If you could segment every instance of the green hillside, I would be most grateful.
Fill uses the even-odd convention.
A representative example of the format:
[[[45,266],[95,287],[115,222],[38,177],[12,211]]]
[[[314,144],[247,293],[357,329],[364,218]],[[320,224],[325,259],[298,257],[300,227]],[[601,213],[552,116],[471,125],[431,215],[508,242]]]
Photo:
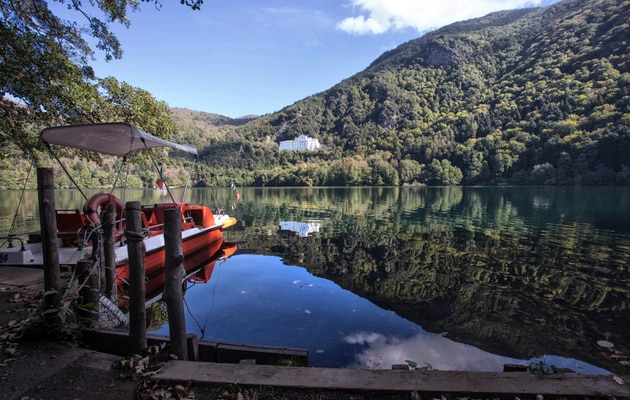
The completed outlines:
[[[630,184],[630,78],[629,41],[630,1],[606,0],[584,1],[566,0],[549,7],[495,13],[485,17],[447,26],[383,54],[365,70],[321,93],[231,130],[229,135],[211,137],[202,155],[199,180],[217,185],[232,181],[240,185],[322,185],[477,184]],[[294,138],[301,134],[318,138],[325,149],[308,153],[278,153],[278,141]]]
[[[211,113],[171,108],[176,141],[197,146],[201,153],[193,179],[198,186],[329,185],[500,185],[630,185],[630,0],[565,0],[548,7],[494,13],[478,19],[452,24],[384,53],[365,70],[320,93],[266,116],[233,119]],[[67,164],[76,172],[80,186],[104,186],[114,178],[114,161],[73,160]],[[20,188],[26,178],[29,161],[9,145],[0,158],[0,188]],[[185,184],[187,176],[184,166],[191,161],[173,154],[157,160],[165,166],[166,179],[173,185]],[[319,151],[294,153],[278,150],[279,142],[304,134],[318,139],[323,146]],[[156,172],[148,165],[135,168],[130,186],[153,186]],[[60,173],[58,184],[62,187],[72,186]]]

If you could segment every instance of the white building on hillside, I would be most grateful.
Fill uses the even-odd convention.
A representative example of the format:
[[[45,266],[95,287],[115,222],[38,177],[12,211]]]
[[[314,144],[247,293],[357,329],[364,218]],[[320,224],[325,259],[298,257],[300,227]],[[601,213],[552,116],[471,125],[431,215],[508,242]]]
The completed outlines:
[[[280,221],[280,230],[287,231],[297,232],[300,237],[307,237],[315,233],[318,233],[321,227],[321,222],[317,221],[299,222],[295,221]]]
[[[314,150],[320,148],[320,144],[318,139],[314,139],[309,137],[305,135],[300,135],[296,140],[281,141],[279,145],[279,150],[281,151],[285,150],[290,151]]]

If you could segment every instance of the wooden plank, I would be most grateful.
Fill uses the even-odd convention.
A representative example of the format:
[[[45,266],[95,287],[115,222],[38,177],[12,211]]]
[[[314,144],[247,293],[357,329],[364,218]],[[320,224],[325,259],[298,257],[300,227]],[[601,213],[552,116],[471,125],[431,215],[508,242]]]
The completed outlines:
[[[303,349],[287,348],[264,346],[256,346],[240,344],[219,342],[215,344],[216,353],[216,358],[213,360],[200,360],[203,361],[211,361],[219,363],[238,363],[244,359],[252,359],[256,360],[256,364],[265,364],[302,366],[306,366],[308,362],[308,350]],[[284,362],[292,362],[288,365]]]
[[[191,381],[198,384],[215,384],[228,383],[246,385],[300,388],[314,388],[335,390],[396,391],[412,391],[432,393],[500,394],[522,395],[530,394],[576,396],[607,396],[630,397],[630,377],[624,377],[622,385],[614,380],[613,376],[568,374],[538,375],[521,372],[478,372],[370,370],[290,367],[259,365],[226,364],[178,361],[170,361],[152,377],[159,380],[187,382]]]
[[[237,363],[243,359],[256,359],[258,364],[277,363],[281,360],[291,359],[296,361],[297,365],[305,365],[308,360],[308,351],[304,349],[249,345],[201,340],[196,339],[194,333],[187,335],[189,356],[197,360],[207,362],[216,362],[220,358],[222,362],[228,362]],[[83,332],[82,342],[92,349],[101,352],[125,356],[132,352],[129,341],[128,332],[119,330],[99,329],[97,330],[87,330]],[[147,342],[149,346],[170,341],[170,336],[147,333]],[[221,354],[219,358],[217,355],[219,346]],[[197,340],[196,347],[191,344]]]

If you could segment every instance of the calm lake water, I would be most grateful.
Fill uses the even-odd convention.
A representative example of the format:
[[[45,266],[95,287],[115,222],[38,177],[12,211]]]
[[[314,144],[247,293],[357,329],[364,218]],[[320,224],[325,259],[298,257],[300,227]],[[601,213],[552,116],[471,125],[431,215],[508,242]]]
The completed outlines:
[[[240,202],[231,189],[194,189],[187,192],[186,201],[221,207],[240,221],[226,233],[226,240],[238,243],[238,251],[206,272],[205,279],[186,283],[187,330],[205,339],[263,345],[308,348],[310,365],[329,367],[389,368],[408,360],[437,369],[500,371],[505,363],[540,361],[584,373],[628,373],[630,357],[630,188],[398,187],[392,188],[239,188]],[[37,228],[36,193],[27,191],[16,219],[16,231]],[[21,192],[5,192],[0,202],[0,232],[8,232]],[[80,208],[83,200],[75,190],[57,193],[57,207]],[[140,199],[146,204],[161,200],[155,191],[127,191],[125,199]],[[154,318],[154,331],[168,335],[168,327]]]

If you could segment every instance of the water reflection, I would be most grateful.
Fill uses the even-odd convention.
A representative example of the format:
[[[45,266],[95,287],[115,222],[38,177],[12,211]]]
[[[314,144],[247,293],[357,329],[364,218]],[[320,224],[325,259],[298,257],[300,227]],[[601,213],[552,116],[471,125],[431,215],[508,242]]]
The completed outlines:
[[[318,221],[308,221],[304,222],[292,221],[280,221],[280,230],[296,232],[300,237],[307,237],[319,232],[322,224]]]
[[[188,287],[186,292],[187,316],[186,324],[189,332],[194,332],[201,338],[213,340],[262,345],[308,348],[310,352],[310,365],[343,367],[351,363],[359,346],[345,341],[347,335],[366,329],[373,329],[388,335],[402,334],[407,337],[415,333],[419,327],[390,311],[381,309],[370,302],[340,287],[332,281],[314,276],[302,267],[285,265],[279,257],[256,255],[236,255],[215,266],[211,280],[206,284]],[[165,325],[157,332],[165,334],[168,330]]]
[[[434,333],[447,331],[451,340],[506,357],[527,360],[547,354],[558,354],[564,359],[579,359],[579,365],[592,364],[613,371],[623,372],[630,353],[627,333],[630,329],[629,315],[630,207],[628,188],[448,188],[343,188],[255,190],[244,190],[237,211],[242,222],[243,247],[254,253],[280,255],[287,264],[303,266],[315,275],[330,279],[343,288]],[[269,222],[288,219],[298,221],[321,220],[323,228],[316,235],[302,238],[280,232],[270,234]],[[616,343],[616,353],[604,352],[596,343],[603,338]]]
[[[431,368],[440,370],[497,371],[503,371],[503,364],[522,363],[524,361],[500,356],[485,352],[475,347],[455,342],[440,335],[423,332],[411,338],[402,340],[395,337],[390,337],[374,332],[362,332],[345,338],[348,342],[362,345],[366,348],[358,354],[354,363],[349,367],[361,368],[370,367],[379,368],[383,366],[387,367],[396,364],[400,364],[402,360],[409,360],[417,363],[419,368]]]
[[[312,276],[303,268],[284,265],[278,257],[248,255],[237,255],[214,267],[214,275],[207,285],[196,285],[187,289],[186,293],[188,330],[196,333],[202,338],[255,344],[300,347],[310,349],[310,364],[316,366],[370,368],[390,368],[394,364],[404,364],[407,359],[429,364],[438,369],[454,369],[500,371],[504,364],[520,361],[511,358],[496,356],[470,346],[461,344],[439,335],[423,331],[421,327],[387,310],[382,309],[328,280]],[[165,325],[156,333],[169,333]]]
[[[524,360],[496,355],[482,350],[473,346],[453,341],[441,335],[422,332],[411,338],[405,339],[390,337],[374,332],[363,332],[344,338],[348,343],[359,344],[364,349],[356,355],[356,360],[347,367],[354,368],[368,368],[373,369],[388,368],[395,364],[406,364],[407,360],[415,362],[418,368],[426,368],[447,371],[490,371],[499,372],[503,370],[505,364],[527,365],[541,360],[549,365],[559,368],[568,368],[576,372],[592,374],[607,374],[611,372],[574,359],[547,355],[534,359]]]
[[[309,348],[311,363],[318,366],[379,365],[415,360],[421,367],[426,362],[439,369],[479,366],[492,369],[504,359],[528,360],[543,357],[584,372],[593,365],[615,373],[627,374],[630,350],[630,192],[629,188],[240,188],[241,199],[231,211],[240,222],[226,233],[226,240],[239,242],[239,253],[215,269],[208,284],[191,287],[186,296],[192,312],[187,327],[200,326],[198,333],[207,338],[236,342]],[[227,208],[234,203],[232,191],[190,190],[191,201]],[[306,225],[313,220],[321,224],[317,231],[303,236],[279,227],[284,220]],[[596,343],[604,341],[615,345],[604,349]],[[463,361],[457,357],[468,353]]]
[[[506,363],[528,364],[532,361],[498,355],[449,339],[447,331],[437,334],[424,331],[422,327],[374,304],[340,287],[332,281],[314,276],[303,268],[283,264],[281,258],[259,255],[236,255],[216,265],[211,279],[205,284],[196,284],[186,289],[187,329],[204,339],[252,344],[296,347],[309,349],[309,364],[315,366],[380,369],[388,369],[395,364],[405,364],[406,360],[416,361],[419,365],[441,370],[501,371]],[[609,373],[604,370],[573,359],[545,356],[546,361],[558,367],[568,367],[578,372],[591,373]],[[155,333],[168,334],[168,326],[157,327]]]

